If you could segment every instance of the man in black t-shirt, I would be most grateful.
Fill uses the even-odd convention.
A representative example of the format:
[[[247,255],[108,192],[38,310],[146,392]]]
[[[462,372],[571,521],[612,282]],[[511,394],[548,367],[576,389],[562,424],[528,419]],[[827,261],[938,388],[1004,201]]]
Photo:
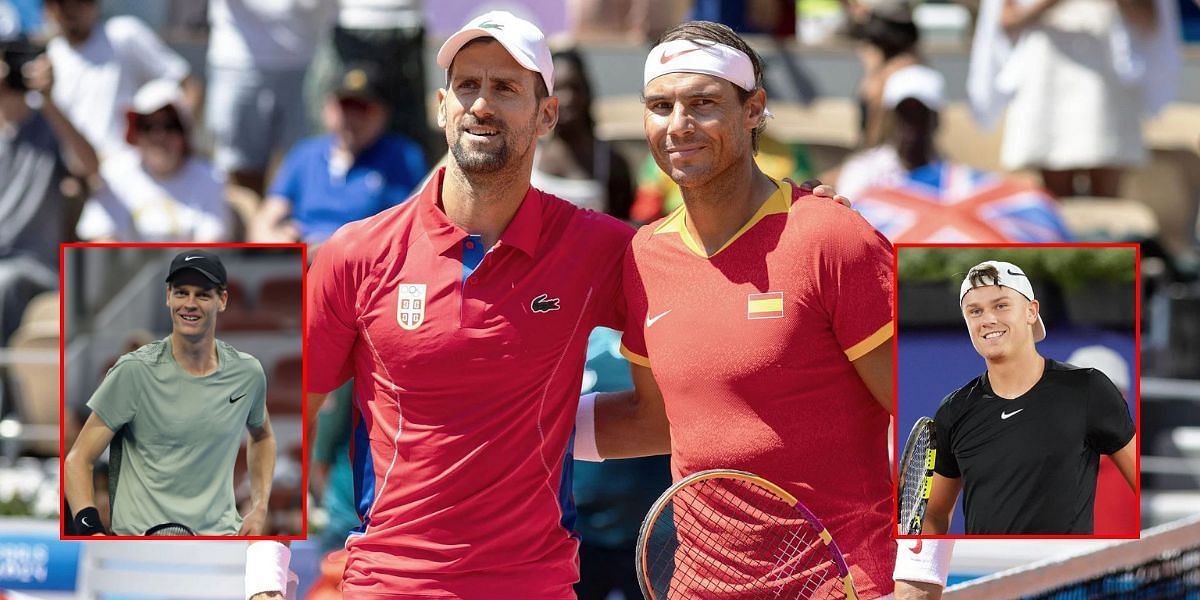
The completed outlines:
[[[1106,376],[1096,369],[1083,369],[1042,357],[1034,346],[1047,335],[1030,282],[1020,268],[1007,262],[987,261],[972,268],[960,287],[960,305],[974,346],[987,365],[986,372],[944,398],[935,416],[938,448],[933,485],[922,534],[946,534],[958,494],[963,490],[967,534],[1092,534],[1097,470],[1100,454],[1109,454],[1131,487],[1135,486],[1136,450],[1134,426],[1122,395]]]

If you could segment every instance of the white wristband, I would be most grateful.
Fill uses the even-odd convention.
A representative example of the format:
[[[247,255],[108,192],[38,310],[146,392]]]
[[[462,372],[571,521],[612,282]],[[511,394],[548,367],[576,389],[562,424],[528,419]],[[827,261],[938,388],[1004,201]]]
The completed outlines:
[[[946,583],[955,541],[951,539],[905,539],[897,541],[897,558],[893,576],[893,580],[899,580],[938,584],[944,587]]]
[[[245,591],[247,600],[260,593],[267,592],[279,592],[289,599],[294,597],[298,577],[289,570],[291,553],[290,548],[276,541],[255,541],[247,547],[246,558]]]
[[[576,416],[574,446],[573,452],[575,459],[592,462],[603,462],[604,458],[600,455],[596,444],[595,431],[595,404],[598,393],[592,393],[580,397]]]

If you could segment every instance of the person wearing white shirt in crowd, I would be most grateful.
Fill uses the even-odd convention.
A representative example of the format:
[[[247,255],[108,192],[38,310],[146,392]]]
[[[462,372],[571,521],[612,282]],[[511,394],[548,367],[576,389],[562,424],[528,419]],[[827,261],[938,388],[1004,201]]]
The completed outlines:
[[[1038,169],[1046,186],[1055,196],[1119,196],[1122,172],[1148,160],[1142,133],[1142,120],[1156,114],[1174,98],[1180,79],[1178,3],[1172,0],[983,0],[979,5],[967,81],[967,91],[973,115],[981,126],[991,128],[1003,119],[1004,135],[1000,161],[1007,170]]]
[[[226,200],[223,178],[209,163],[190,152],[188,136],[191,126],[190,114],[183,105],[181,89],[174,81],[157,79],[139,90],[126,114],[126,139],[132,148],[105,161],[100,171],[106,186],[87,202],[77,227],[77,233],[81,239],[97,241],[148,242],[204,242],[225,241],[231,238],[232,212]]]
[[[314,54],[314,42],[331,23],[335,14],[336,0],[209,0],[208,91],[206,99],[206,120],[215,137],[214,163],[228,175],[230,183],[248,188],[260,195],[264,192],[267,167],[275,151],[286,151],[305,134],[304,78]]]
[[[163,43],[153,31],[134,16],[117,16],[101,23],[99,0],[46,0],[45,5],[48,15],[61,32],[48,43],[47,52],[55,73],[54,100],[95,149],[102,160],[124,148],[125,127],[123,113],[138,89],[144,84],[157,79],[171,79],[184,88],[189,108],[194,108],[202,92],[199,83],[189,76],[190,67],[186,61]]]

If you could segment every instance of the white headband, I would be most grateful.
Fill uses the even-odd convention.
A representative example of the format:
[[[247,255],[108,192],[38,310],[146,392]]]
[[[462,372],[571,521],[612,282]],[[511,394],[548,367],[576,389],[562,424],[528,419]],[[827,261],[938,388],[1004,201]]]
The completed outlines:
[[[716,43],[698,43],[692,40],[681,39],[666,42],[655,47],[650,51],[645,63],[643,86],[659,76],[671,73],[696,73],[716,76],[731,82],[746,91],[754,91],[757,86],[752,62],[746,54],[727,45]]]

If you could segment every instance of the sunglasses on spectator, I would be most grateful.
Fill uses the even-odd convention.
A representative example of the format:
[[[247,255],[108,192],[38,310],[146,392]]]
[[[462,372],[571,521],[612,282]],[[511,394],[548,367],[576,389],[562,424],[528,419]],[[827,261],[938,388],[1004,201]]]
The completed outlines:
[[[173,120],[157,121],[138,120],[136,128],[139,133],[149,133],[159,131],[170,133],[183,133],[183,126],[178,120],[172,119]]]
[[[338,99],[338,103],[343,111],[355,111],[364,112],[372,110],[374,108],[374,104],[366,100],[358,98],[348,98],[344,97]]]

